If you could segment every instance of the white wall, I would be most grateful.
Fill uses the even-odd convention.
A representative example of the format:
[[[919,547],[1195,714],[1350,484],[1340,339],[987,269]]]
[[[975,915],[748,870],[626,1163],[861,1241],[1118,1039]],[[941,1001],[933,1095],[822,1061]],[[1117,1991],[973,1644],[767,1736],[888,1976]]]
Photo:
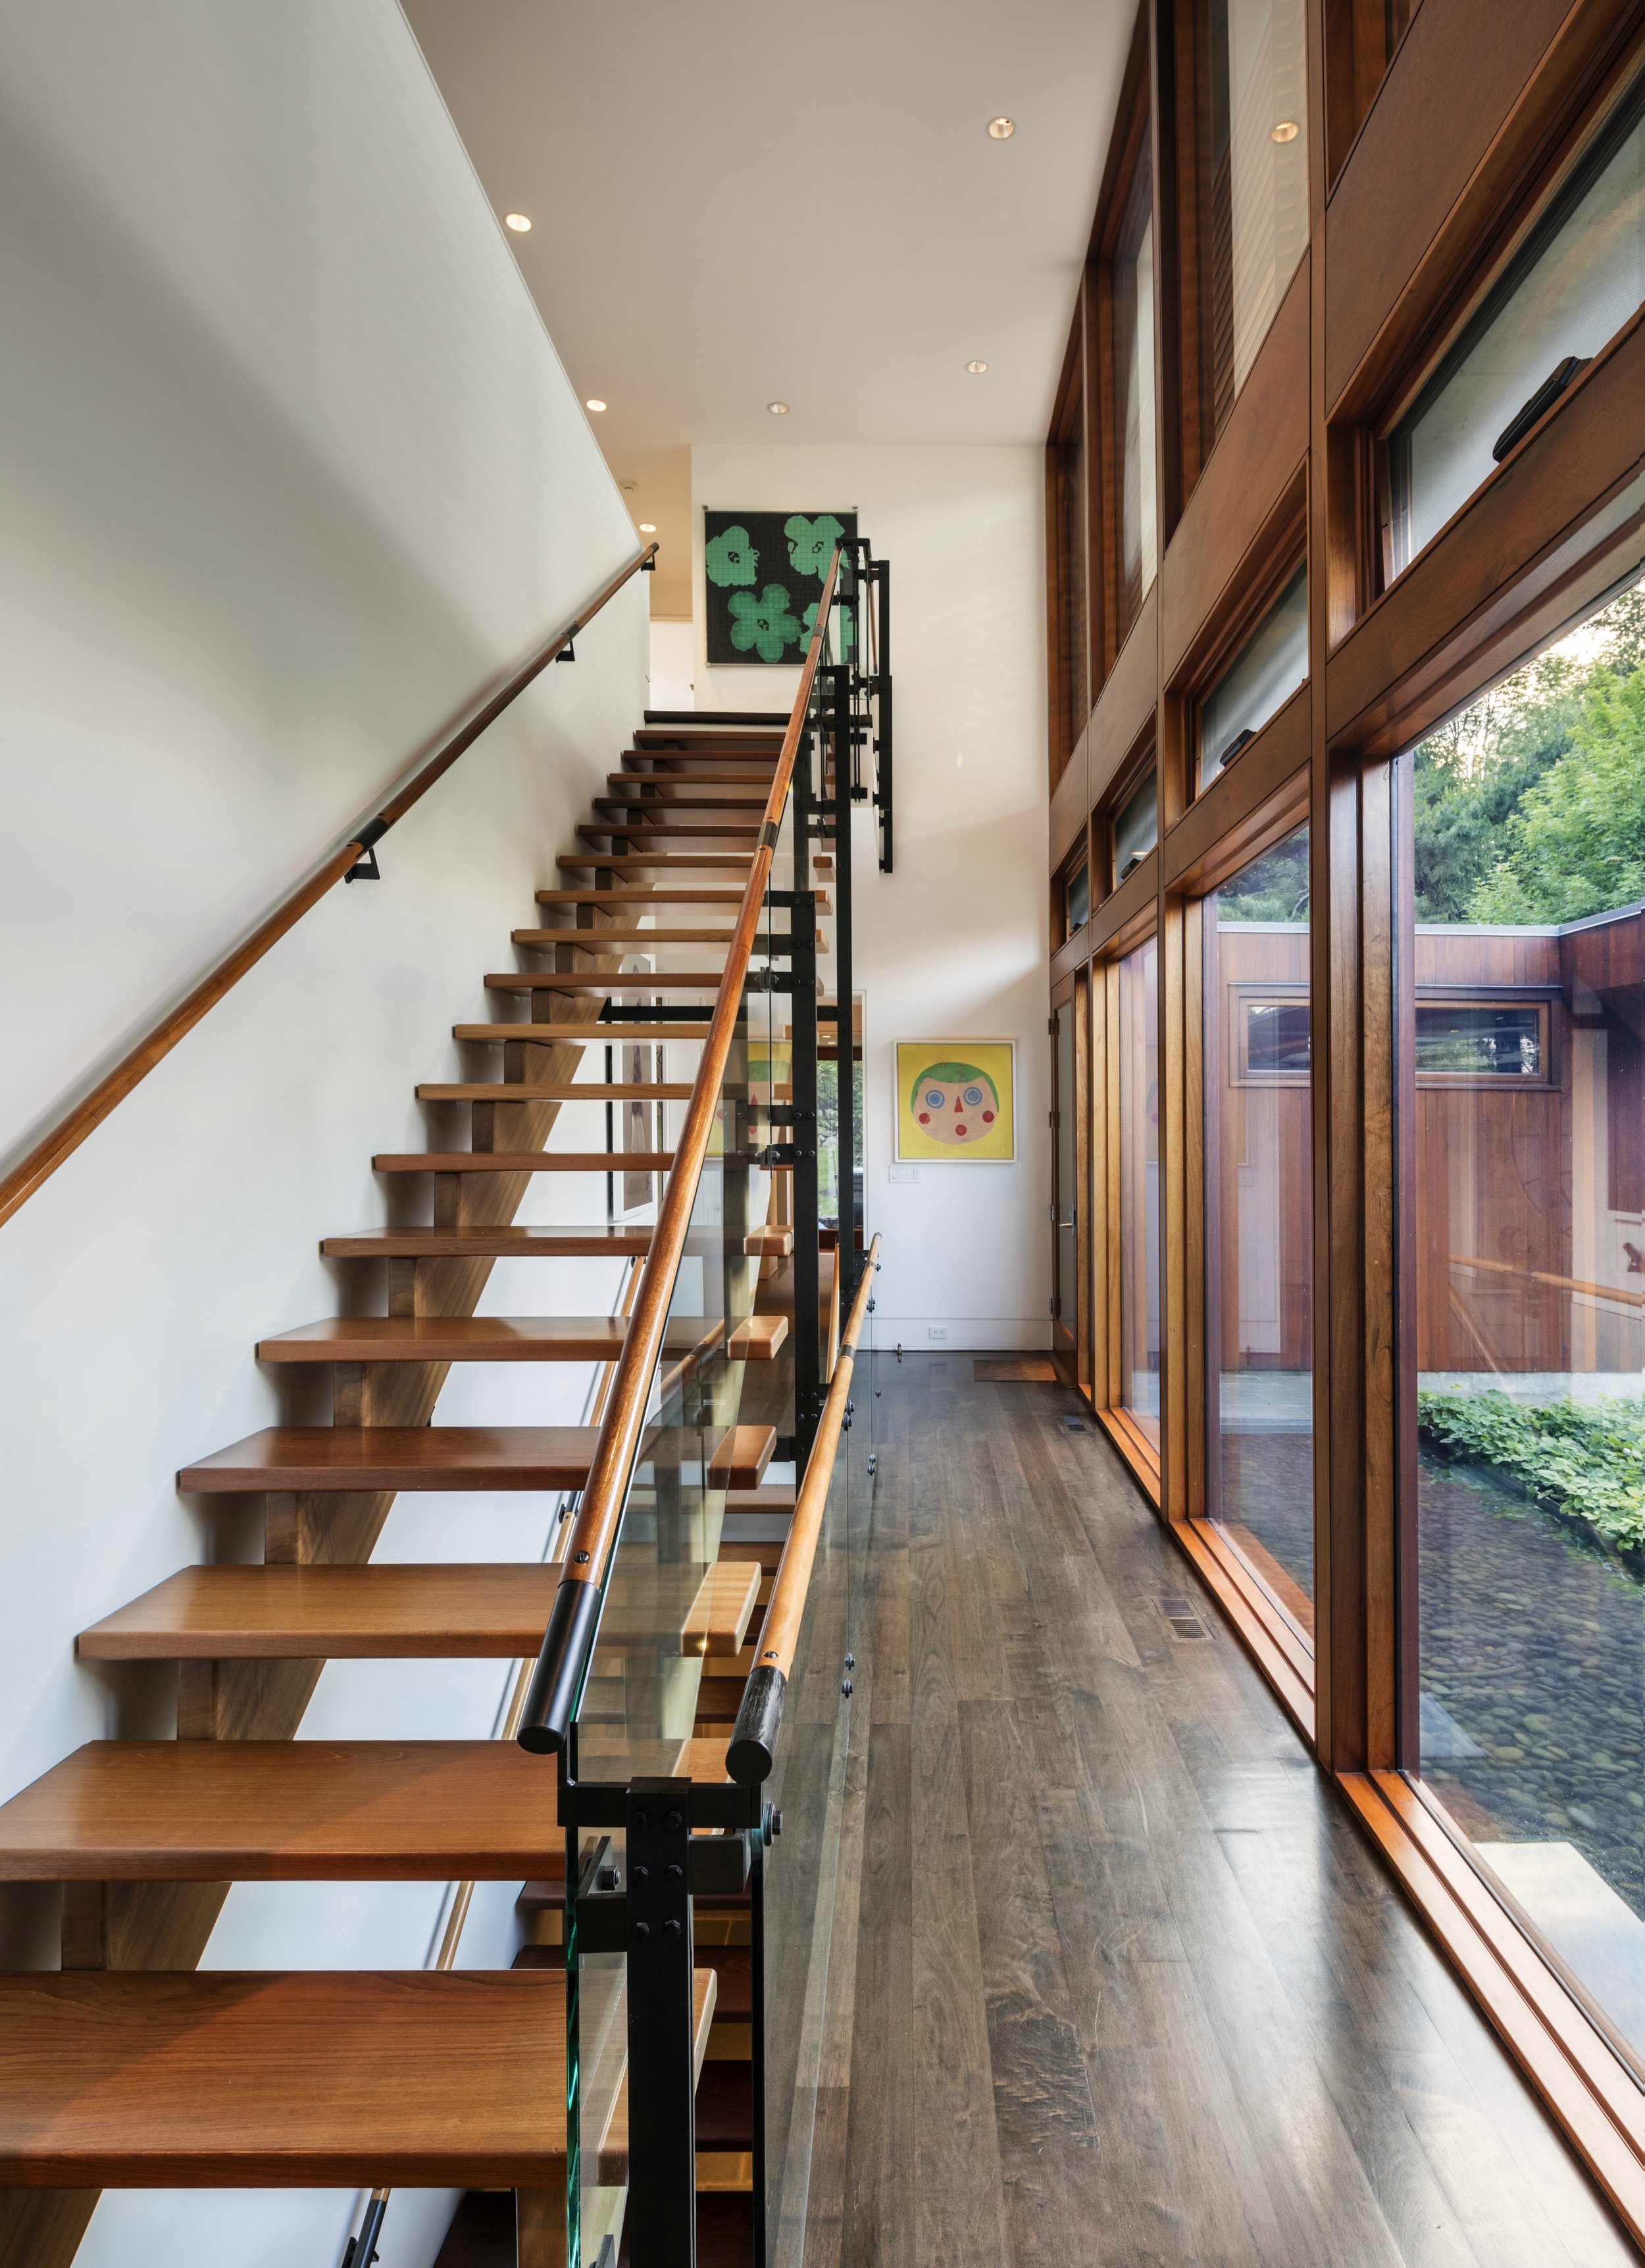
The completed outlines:
[[[533,644],[632,553],[634,528],[411,38],[392,0],[232,9],[205,0],[7,0],[0,9],[0,371],[8,412],[0,456],[0,1013],[7,1038],[0,1144],[11,1156],[367,810],[505,663]],[[304,1405],[255,1363],[257,1336],[384,1297],[380,1273],[321,1262],[319,1238],[386,1217],[371,1154],[466,1136],[415,1105],[414,1081],[459,1075],[452,1022],[488,1015],[483,974],[515,964],[510,940],[645,704],[647,590],[640,578],[382,846],[383,882],[334,890],[0,1233],[0,1794],[10,1794],[90,1736],[171,1730],[172,1677],[77,1667],[75,1632],[192,1559],[258,1556],[257,1521],[177,1498],[176,1467]],[[80,2257],[98,2268],[218,2257],[246,2268],[335,2261],[356,2201],[338,2194],[106,2197]],[[421,1964],[438,1932],[442,1886],[235,1889],[207,1954],[217,1966]],[[488,1734],[506,1677],[496,1664],[333,1666],[310,1709],[305,1735]],[[419,1558],[539,1557],[554,1514],[545,1498],[402,1498],[380,1555]],[[522,1366],[454,1376],[440,1418],[575,1422],[589,1395],[588,1372]],[[510,1264],[493,1275],[490,1311],[609,1309],[617,1286],[610,1263]],[[0,1962],[55,1961],[55,1894],[0,1896]],[[431,2260],[451,2199],[397,2199],[382,2252],[386,2268]],[[512,1887],[478,1900],[463,1957],[508,1958]],[[604,1199],[543,1186],[529,1217],[575,1219]],[[599,1143],[594,1106],[571,1138]]]
[[[856,987],[865,998],[865,1201],[869,1228],[885,1231],[885,1263],[873,1320],[878,1345],[929,1349],[935,1326],[952,1346],[1039,1347],[1049,1344],[1049,1111],[1043,457],[1037,448],[697,446],[692,451],[697,708],[782,709],[794,698],[797,668],[708,668],[701,599],[703,508],[765,510],[856,506],[859,529],[892,563],[896,812],[894,873],[879,875],[867,811],[858,811],[855,840]],[[916,1182],[892,1182],[894,1042],[947,1039],[1017,1041],[1017,1162],[919,1166]]]
[[[647,706],[657,711],[689,711],[694,706],[694,631],[693,621],[652,618],[650,626],[650,679]]]

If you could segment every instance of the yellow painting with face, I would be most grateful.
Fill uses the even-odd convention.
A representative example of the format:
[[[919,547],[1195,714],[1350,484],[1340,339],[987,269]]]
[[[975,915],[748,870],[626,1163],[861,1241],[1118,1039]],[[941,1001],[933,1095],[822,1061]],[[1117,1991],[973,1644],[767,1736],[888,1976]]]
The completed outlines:
[[[1014,1050],[1010,1042],[899,1042],[896,1049],[898,1092],[897,1154],[900,1160],[958,1163],[1008,1161],[1014,1157]]]

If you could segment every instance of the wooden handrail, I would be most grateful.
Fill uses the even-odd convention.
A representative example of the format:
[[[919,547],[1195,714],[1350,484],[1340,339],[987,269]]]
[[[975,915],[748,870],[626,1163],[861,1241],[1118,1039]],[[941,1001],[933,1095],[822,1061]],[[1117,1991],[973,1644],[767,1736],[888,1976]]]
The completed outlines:
[[[828,622],[841,553],[837,545],[826,575],[796,698],[789,715],[689,1102],[665,1188],[641,1288],[571,1534],[518,1736],[521,1745],[537,1753],[554,1754],[565,1744],[598,1624],[606,1566],[617,1535],[703,1164],[706,1159],[792,774]]]
[[[319,899],[353,871],[362,858],[401,819],[626,583],[654,556],[658,546],[651,542],[634,556],[571,621],[533,651],[393,796],[285,898],[254,932],[222,960],[183,999],[163,1016],[80,1101],[70,1108],[0,1182],[0,1225],[15,1213],[175,1046]]]
[[[815,1440],[798,1492],[760,1632],[759,1651],[746,1684],[726,1757],[731,1779],[749,1786],[762,1784],[773,1770],[788,1680],[805,1611],[815,1556],[832,1479],[840,1435],[846,1418],[858,1340],[873,1279],[879,1268],[880,1236],[877,1232],[870,1243],[841,1342]]]

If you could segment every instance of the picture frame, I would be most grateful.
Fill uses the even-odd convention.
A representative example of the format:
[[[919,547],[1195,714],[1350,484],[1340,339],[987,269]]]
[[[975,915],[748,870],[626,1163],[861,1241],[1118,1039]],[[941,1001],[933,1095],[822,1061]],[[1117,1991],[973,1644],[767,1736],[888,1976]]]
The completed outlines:
[[[925,1042],[901,1041],[895,1043],[895,1158],[900,1162],[961,1165],[1003,1164],[1016,1162],[1015,1041],[964,1039]]]

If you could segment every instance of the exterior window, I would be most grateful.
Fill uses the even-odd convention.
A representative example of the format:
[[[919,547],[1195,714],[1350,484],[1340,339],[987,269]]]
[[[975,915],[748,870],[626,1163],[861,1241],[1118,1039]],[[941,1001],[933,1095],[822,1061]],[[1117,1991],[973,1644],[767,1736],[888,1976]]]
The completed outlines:
[[[1157,1064],[1157,952],[1152,938],[1119,963],[1120,1251],[1120,1405],[1157,1455],[1160,1440],[1160,1173]]]
[[[1089,865],[1083,860],[1068,880],[1065,890],[1065,940],[1076,933],[1088,922],[1091,908]]]
[[[1114,821],[1114,873],[1116,884],[1122,882],[1156,846],[1157,840],[1157,804],[1155,770],[1150,769],[1120,807]]]
[[[1204,904],[1207,1278],[1208,1510],[1303,1635],[1312,1634],[1313,1562],[1310,950],[1307,827],[1303,827],[1240,871]]]
[[[1115,409],[1122,475],[1120,486],[1118,639],[1122,643],[1155,577],[1157,563],[1156,477],[1157,447],[1152,196],[1148,140],[1145,133],[1112,269],[1115,374]]]
[[[1613,2028],[1645,2058],[1645,587],[1641,585],[1418,747],[1413,762],[1414,923],[1405,1108],[1412,1114],[1415,1374],[1414,1516],[1420,1693],[1406,1696],[1406,1739],[1432,1795]]]
[[[1224,674],[1201,703],[1200,726],[1200,784],[1203,790],[1237,757],[1309,675],[1306,566],[1293,577]]]
[[[1645,299],[1645,86],[1641,87],[1556,198],[1387,446],[1392,572],[1401,572]]]
[[[1485,1080],[1494,1084],[1505,1079],[1546,1083],[1548,1006],[1539,1004],[1515,1007],[1461,1000],[1442,1003],[1420,1001],[1415,1011],[1415,1068],[1419,1083]]]
[[[1304,0],[1208,0],[1204,48],[1208,76],[1208,137],[1201,189],[1210,252],[1201,338],[1211,397],[1213,431],[1220,431],[1249,372],[1308,239],[1305,18]]]
[[[1049,610],[1051,627],[1051,749],[1053,782],[1060,776],[1088,723],[1091,707],[1088,665],[1088,585],[1085,519],[1087,506],[1083,406],[1083,361],[1076,336],[1071,349],[1048,453]]]

